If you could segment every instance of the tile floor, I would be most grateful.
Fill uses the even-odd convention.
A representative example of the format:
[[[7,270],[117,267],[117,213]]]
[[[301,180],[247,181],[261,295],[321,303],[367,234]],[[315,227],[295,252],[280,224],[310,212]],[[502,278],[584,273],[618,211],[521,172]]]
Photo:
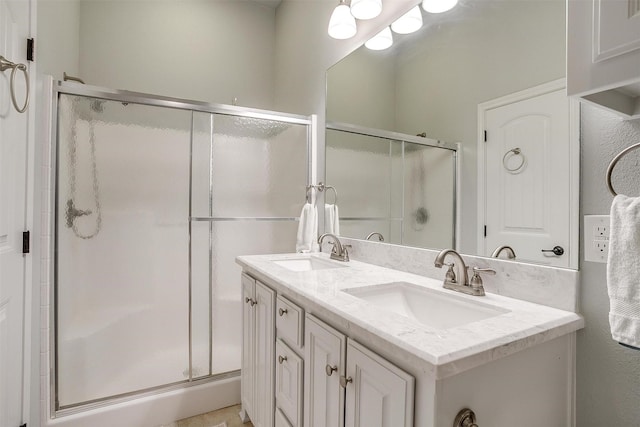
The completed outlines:
[[[226,422],[227,427],[253,427],[251,422],[244,424],[242,423],[238,414],[240,410],[240,405],[235,405],[212,412],[181,420],[171,424],[165,427],[214,427]]]

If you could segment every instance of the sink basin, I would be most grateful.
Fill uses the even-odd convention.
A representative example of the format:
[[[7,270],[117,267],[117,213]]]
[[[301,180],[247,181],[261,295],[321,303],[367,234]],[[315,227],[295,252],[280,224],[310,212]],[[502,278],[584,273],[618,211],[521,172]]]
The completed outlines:
[[[481,297],[472,297],[479,299],[471,301],[466,298],[426,288],[406,282],[395,282],[393,283],[346,289],[342,291],[387,310],[411,318],[429,327],[437,329],[447,329],[482,320],[509,312],[508,310],[481,302]]]
[[[310,256],[303,258],[295,258],[276,260],[272,261],[276,264],[292,271],[306,271],[330,269],[346,267],[346,265],[340,265],[335,262],[329,261],[315,257]]]

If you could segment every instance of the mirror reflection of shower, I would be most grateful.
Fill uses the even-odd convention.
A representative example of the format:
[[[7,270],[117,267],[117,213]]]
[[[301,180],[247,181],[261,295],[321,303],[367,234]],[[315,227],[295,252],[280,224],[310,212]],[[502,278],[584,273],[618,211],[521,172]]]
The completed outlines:
[[[93,99],[89,104],[89,108],[86,108],[86,104],[81,102],[74,102],[74,109],[78,109],[78,115],[79,119],[72,124],[71,129],[71,139],[68,150],[68,155],[70,168],[69,187],[69,198],[66,203],[65,218],[67,227],[72,229],[76,236],[83,239],[90,239],[96,236],[100,232],[102,225],[102,214],[100,198],[100,191],[97,167],[94,116],[103,112],[104,108],[104,100]],[[77,198],[78,152],[78,131],[77,126],[79,120],[85,120],[88,124],[88,135],[90,170],[91,179],[92,181],[93,209],[81,208],[76,205]],[[84,232],[79,229],[76,219],[84,216],[93,216],[94,220],[92,231],[88,232]]]

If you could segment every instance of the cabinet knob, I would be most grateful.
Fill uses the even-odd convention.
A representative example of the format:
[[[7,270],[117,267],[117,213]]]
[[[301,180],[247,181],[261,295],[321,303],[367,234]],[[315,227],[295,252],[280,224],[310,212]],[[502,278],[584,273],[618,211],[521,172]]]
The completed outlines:
[[[245,303],[250,303],[248,302],[252,300],[248,297],[245,298]]]
[[[341,387],[346,388],[346,387],[348,383],[352,383],[353,381],[352,377],[348,377],[342,376],[340,378],[340,383]]]
[[[257,301],[252,299],[250,300],[250,304],[252,307],[256,305],[257,303]]]
[[[334,371],[338,371],[336,370],[338,369],[336,365],[332,366],[328,364],[327,364],[325,368],[325,369],[327,376],[331,376]]]
[[[280,365],[281,364],[285,361],[288,359],[286,358],[288,357],[279,355],[278,357],[278,361]]]
[[[284,314],[288,313],[288,310],[286,309],[280,308],[278,311],[280,317],[284,316]]]

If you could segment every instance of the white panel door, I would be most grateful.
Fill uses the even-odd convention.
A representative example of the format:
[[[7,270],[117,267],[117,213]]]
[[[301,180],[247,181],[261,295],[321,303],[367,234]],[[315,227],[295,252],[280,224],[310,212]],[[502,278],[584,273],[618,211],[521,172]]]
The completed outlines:
[[[251,419],[255,427],[273,427],[274,423],[275,395],[274,379],[275,357],[275,305],[276,297],[275,292],[260,282],[256,280],[255,293],[255,325],[256,330],[255,341],[255,382],[254,417]]]
[[[339,332],[310,315],[307,315],[305,321],[304,414],[304,427],[344,427],[344,391],[340,386],[339,380],[345,371],[346,337]]]
[[[571,180],[569,164],[570,155],[569,118],[570,105],[564,89],[487,110],[484,115],[487,135],[485,165],[485,236],[482,253],[489,256],[497,246],[508,245],[514,249],[517,259],[568,268],[570,259],[569,252],[579,249],[570,247],[570,198]],[[564,252],[561,256],[549,251],[559,246]]]
[[[29,369],[24,364],[24,323],[25,261],[22,252],[22,234],[26,225],[25,213],[27,154],[27,114],[19,114],[12,105],[10,91],[10,69],[0,73],[0,426],[16,427],[22,424],[24,369]],[[26,63],[25,52],[26,39],[22,36],[28,32],[28,12],[26,16],[23,9],[29,2],[9,2],[0,0],[0,54],[13,62]],[[24,99],[24,77],[19,71],[15,78],[18,104]]]
[[[346,387],[345,416],[345,427],[413,427],[414,383],[414,379],[410,375],[353,341],[349,340],[347,344],[347,369],[343,383]]]

